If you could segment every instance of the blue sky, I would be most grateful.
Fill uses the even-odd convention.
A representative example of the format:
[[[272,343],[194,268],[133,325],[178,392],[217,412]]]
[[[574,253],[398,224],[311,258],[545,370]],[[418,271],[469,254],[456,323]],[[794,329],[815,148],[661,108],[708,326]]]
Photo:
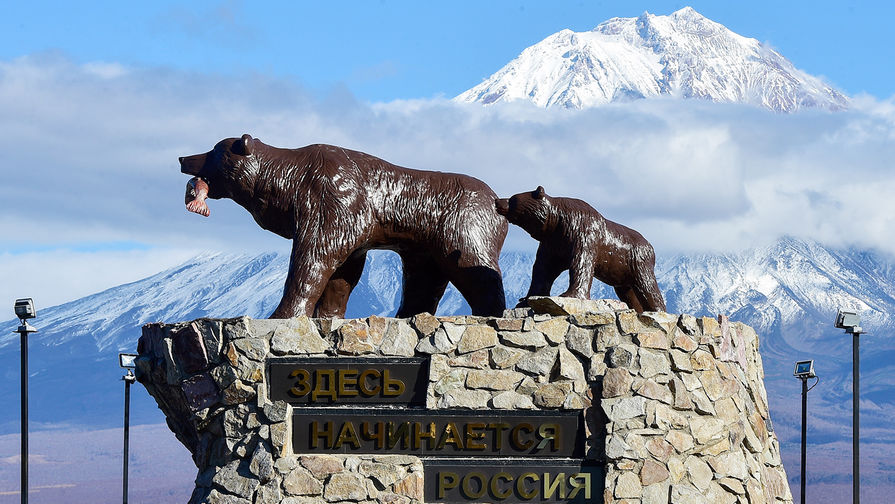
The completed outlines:
[[[895,254],[895,182],[890,165],[895,156],[895,111],[889,28],[895,8],[889,3],[809,2],[336,2],[37,2],[6,3],[0,39],[0,133],[6,140],[0,166],[0,300],[31,295],[44,308],[150,275],[205,250],[288,252],[290,243],[258,228],[246,211],[225,200],[210,203],[212,216],[206,220],[183,210],[184,176],[179,173],[176,157],[206,151],[218,140],[248,132],[273,145],[292,148],[320,141],[362,150],[405,166],[472,174],[506,196],[544,184],[549,193],[584,198],[609,217],[644,232],[661,254],[698,250],[731,250],[768,242],[785,233],[834,245],[868,247]],[[574,114],[514,106],[484,108],[455,105],[450,98],[479,83],[529,46],[562,29],[588,30],[610,17],[634,17],[646,11],[663,16],[687,5],[738,33],[770,44],[799,68],[823,78],[856,99],[848,112],[780,115],[743,106],[657,101],[601,108]],[[512,234],[505,248],[532,250],[536,244],[523,233]]]
[[[814,75],[821,75],[851,95],[865,92],[883,99],[895,94],[891,66],[895,53],[890,34],[895,7],[891,2],[824,1],[820,2],[705,2],[559,1],[555,2],[475,1],[430,2],[382,0],[378,1],[278,2],[203,1],[181,2],[8,2],[4,7],[4,24],[0,39],[0,57],[7,60],[30,54],[57,50],[80,63],[97,62],[118,63],[130,66],[169,68],[228,76],[251,73],[288,79],[322,94],[342,86],[360,100],[374,101],[456,95],[478,83],[531,45],[562,29],[588,30],[610,17],[634,17],[645,11],[662,15],[688,5],[739,34],[770,43],[800,68]]]

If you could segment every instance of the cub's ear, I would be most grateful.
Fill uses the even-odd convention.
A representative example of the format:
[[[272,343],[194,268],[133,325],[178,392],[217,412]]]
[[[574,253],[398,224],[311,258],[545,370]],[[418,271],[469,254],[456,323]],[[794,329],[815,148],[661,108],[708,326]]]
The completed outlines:
[[[238,154],[246,156],[251,155],[253,151],[254,143],[252,137],[248,134],[244,134],[240,139],[233,144],[233,151]]]
[[[545,191],[543,187],[542,186],[538,186],[536,190],[532,192],[532,195],[534,199],[542,199],[545,195]]]

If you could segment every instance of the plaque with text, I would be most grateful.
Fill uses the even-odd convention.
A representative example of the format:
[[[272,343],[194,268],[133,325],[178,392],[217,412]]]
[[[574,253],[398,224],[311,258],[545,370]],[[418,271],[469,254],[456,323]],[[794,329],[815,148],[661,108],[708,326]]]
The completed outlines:
[[[268,360],[269,394],[272,401],[283,400],[294,405],[318,406],[372,404],[383,404],[421,407],[425,405],[428,380],[428,360],[420,358],[379,358],[373,357],[355,358],[345,357],[325,358],[272,358]]]
[[[444,410],[407,410],[327,408],[293,409],[292,428],[293,452],[299,454],[404,454],[422,456],[465,457],[582,457],[585,449],[583,426],[580,411]]]
[[[605,484],[604,468],[595,464],[583,464],[581,460],[540,460],[524,459],[483,461],[474,459],[464,460],[424,459],[424,501],[428,503],[463,504],[486,502],[509,504],[537,502],[542,503],[581,503],[598,504],[603,502],[603,491]]]

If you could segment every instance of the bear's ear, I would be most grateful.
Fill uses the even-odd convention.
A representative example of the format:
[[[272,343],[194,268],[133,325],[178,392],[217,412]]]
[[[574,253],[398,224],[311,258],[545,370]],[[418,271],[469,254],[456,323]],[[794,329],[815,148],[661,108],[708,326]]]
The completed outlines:
[[[534,199],[542,199],[545,195],[545,191],[543,187],[542,186],[538,186],[536,190],[532,192],[532,195]]]
[[[233,144],[233,151],[237,154],[247,156],[252,154],[253,148],[253,140],[251,136],[245,133],[242,137]]]

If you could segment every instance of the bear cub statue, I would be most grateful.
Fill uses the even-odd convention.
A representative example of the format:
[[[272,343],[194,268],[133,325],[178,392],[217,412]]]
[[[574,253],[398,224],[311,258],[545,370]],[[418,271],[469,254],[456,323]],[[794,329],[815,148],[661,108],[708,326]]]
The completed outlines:
[[[656,281],[654,271],[655,258],[653,248],[641,234],[634,230],[606,219],[596,210],[585,202],[577,199],[548,196],[540,185],[536,190],[515,195],[508,199],[495,200],[497,211],[511,223],[521,227],[540,243],[533,268],[531,284],[527,296],[549,296],[552,284],[562,271],[569,270],[569,289],[560,296],[589,299],[593,277],[613,287],[618,297],[639,313],[646,311],[665,311],[665,303]],[[520,300],[520,306],[524,306],[524,300]]]
[[[434,313],[449,281],[466,298],[474,315],[500,316],[506,306],[498,259],[509,225],[495,210],[496,195],[484,182],[466,175],[407,169],[364,153],[333,146],[317,144],[295,149],[273,148],[246,134],[239,138],[223,139],[209,152],[180,158],[181,172],[193,176],[187,186],[185,200],[189,211],[208,217],[207,199],[229,198],[245,208],[262,228],[292,240],[292,251],[282,298],[271,318],[287,318],[297,316],[344,317],[349,295],[361,277],[368,249],[394,250],[403,261],[403,291],[397,317],[407,317],[424,312]]]

